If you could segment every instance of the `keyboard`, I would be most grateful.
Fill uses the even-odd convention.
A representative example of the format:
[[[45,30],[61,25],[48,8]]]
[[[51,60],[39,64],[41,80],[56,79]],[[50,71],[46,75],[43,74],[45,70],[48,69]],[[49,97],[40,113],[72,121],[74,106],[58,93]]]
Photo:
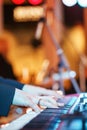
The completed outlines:
[[[82,119],[86,119],[86,116],[83,116],[82,113],[83,112],[87,111],[87,93],[82,93],[80,94],[74,94],[66,96],[62,99],[58,100],[58,102],[62,102],[66,104],[62,107],[56,108],[47,108],[43,110],[42,111],[40,114],[34,113],[36,112],[31,111],[25,114],[24,115],[8,124],[9,125],[0,129],[1,130],[68,130],[69,127],[69,130],[86,130],[82,128],[84,127],[82,126],[87,127],[87,125],[85,122],[85,126],[82,123]],[[84,115],[86,115],[85,113]]]
[[[48,108],[41,112],[40,115],[39,115],[35,118],[28,124],[21,129],[22,130],[29,130],[27,129],[32,130],[56,130],[59,126],[61,121],[60,119],[61,115],[68,113],[69,109],[70,109],[77,99],[77,97],[75,96],[67,96],[65,97],[63,98],[65,99],[60,99],[59,102],[61,102],[65,103],[64,107],[56,108]]]

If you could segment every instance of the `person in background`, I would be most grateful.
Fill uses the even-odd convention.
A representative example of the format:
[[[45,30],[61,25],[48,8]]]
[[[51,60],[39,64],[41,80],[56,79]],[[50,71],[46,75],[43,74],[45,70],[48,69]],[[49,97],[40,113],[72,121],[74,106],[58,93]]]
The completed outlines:
[[[23,84],[15,80],[9,79],[4,78],[0,77],[0,116],[7,116],[9,112],[11,105],[22,106],[27,107],[31,107],[35,112],[39,112],[41,111],[40,106],[44,106],[50,108],[56,108],[65,104],[59,103],[56,101],[58,98],[62,98],[63,96],[63,95],[62,91],[56,91],[58,92],[51,90],[49,90],[44,88],[33,86],[34,85]]]
[[[1,37],[0,38],[0,76],[4,77],[5,78],[16,79],[16,77],[13,72],[12,66],[11,65],[7,59],[8,51],[9,46],[7,40],[5,38]]]

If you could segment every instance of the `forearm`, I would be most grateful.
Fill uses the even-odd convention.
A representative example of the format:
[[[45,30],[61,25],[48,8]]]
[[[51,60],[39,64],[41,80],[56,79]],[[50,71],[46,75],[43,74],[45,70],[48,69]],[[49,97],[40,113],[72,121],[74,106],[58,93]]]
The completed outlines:
[[[15,88],[22,89],[24,85],[24,84],[21,83],[15,80],[9,79],[4,78],[0,77],[0,85],[6,85],[7,87],[7,85]]]
[[[0,85],[0,116],[7,116],[10,109],[10,107],[12,103],[15,92],[15,88],[13,87],[8,86],[4,85]]]

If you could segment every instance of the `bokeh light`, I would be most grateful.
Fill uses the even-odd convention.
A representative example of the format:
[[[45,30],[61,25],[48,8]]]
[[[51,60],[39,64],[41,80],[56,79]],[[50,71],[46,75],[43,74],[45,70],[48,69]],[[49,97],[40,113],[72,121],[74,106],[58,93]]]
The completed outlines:
[[[33,5],[38,5],[42,3],[44,1],[42,0],[28,0],[29,3]]]
[[[78,4],[82,7],[87,7],[87,0],[78,0]]]
[[[17,5],[23,4],[25,1],[26,0],[12,0],[13,3]]]
[[[62,0],[63,4],[69,7],[74,6],[77,2],[77,0]]]

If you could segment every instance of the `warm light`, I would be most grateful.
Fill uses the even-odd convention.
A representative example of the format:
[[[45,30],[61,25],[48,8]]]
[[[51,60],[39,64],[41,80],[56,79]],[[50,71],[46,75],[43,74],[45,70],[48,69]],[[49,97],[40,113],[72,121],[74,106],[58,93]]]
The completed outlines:
[[[20,6],[21,7],[16,7],[14,10],[14,15],[13,13],[15,21],[20,22],[32,21],[36,21],[40,19],[40,18],[44,16],[44,9],[40,6],[34,6],[36,7],[28,6],[24,7]]]
[[[74,47],[76,51],[79,55],[83,54],[83,53],[85,49],[85,41],[86,43],[85,38],[85,33],[84,29],[82,25],[79,24],[77,25],[71,29],[71,31],[69,35],[69,39],[70,38],[72,42],[71,42],[73,47]]]
[[[43,0],[28,0],[29,3],[33,5],[37,5],[41,4]]]
[[[62,0],[63,4],[70,7],[75,5],[77,2],[77,0]]]
[[[46,59],[46,61],[45,59],[42,65],[42,68],[41,69],[37,75],[36,80],[37,83],[41,83],[42,82],[47,71],[47,69],[49,65],[49,60]]]
[[[87,0],[78,0],[78,4],[82,7],[87,7]]]
[[[24,3],[26,1],[24,0],[12,0],[13,3],[19,5]]]
[[[27,79],[29,79],[29,72],[28,68],[23,68],[22,73],[22,78],[26,80]]]

